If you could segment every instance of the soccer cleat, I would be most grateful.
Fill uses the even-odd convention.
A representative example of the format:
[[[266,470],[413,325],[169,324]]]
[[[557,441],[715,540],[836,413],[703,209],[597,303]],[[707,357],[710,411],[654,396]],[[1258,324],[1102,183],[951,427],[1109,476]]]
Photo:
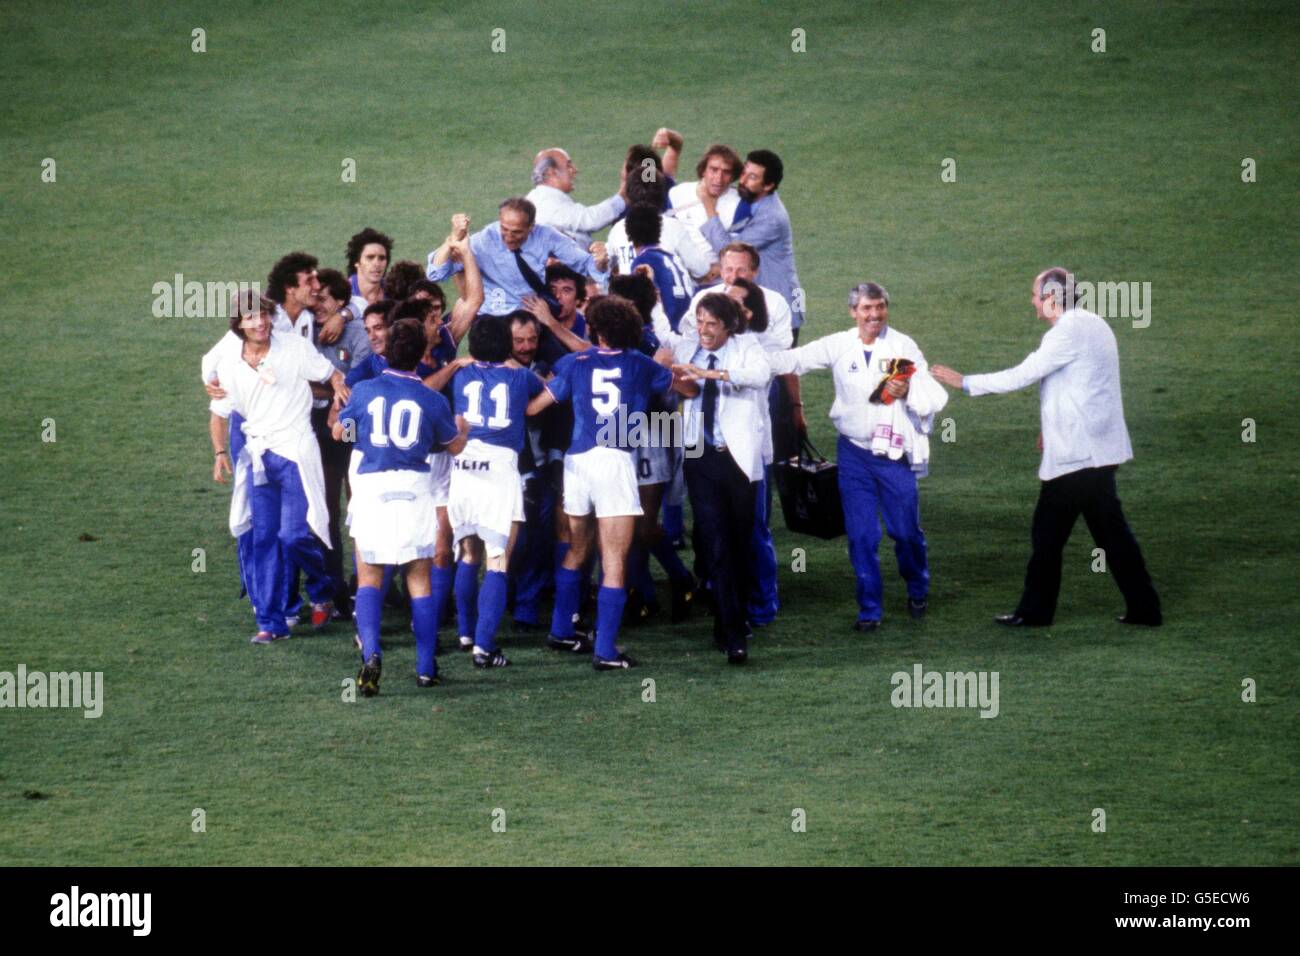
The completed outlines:
[[[674,580],[670,583],[671,589],[671,623],[678,623],[688,618],[695,602],[696,596],[696,583],[693,577],[684,579]]]
[[[313,603],[311,613],[311,622],[312,628],[319,631],[331,621],[334,608],[332,602],[324,602],[322,603]]]
[[[426,675],[417,675],[417,688],[431,688],[440,685],[442,681],[441,676],[436,674],[432,676]]]
[[[608,671],[629,669],[637,666],[637,662],[632,658],[623,653],[619,653],[617,658],[609,660],[598,657],[593,657],[593,669],[597,671]]]
[[[549,634],[546,643],[548,648],[557,651],[580,653],[591,653],[594,645],[586,635],[580,635],[575,632],[574,637],[564,638]]]
[[[300,616],[295,614],[295,615],[286,615],[286,626],[289,628],[293,628],[298,626],[300,622]]]
[[[727,653],[728,664],[733,665],[744,665],[748,659],[748,653],[746,648],[741,648]]]
[[[994,622],[1007,627],[1034,627],[1047,626],[1047,624],[1031,621],[1025,619],[1017,613],[995,615]]]
[[[477,646],[473,646],[473,667],[480,669],[484,669],[509,666],[510,662],[499,649],[488,652]]]
[[[277,635],[266,631],[259,631],[251,638],[250,643],[260,645],[269,644],[276,641],[285,640],[289,638],[289,633]]]
[[[379,693],[379,683],[382,667],[381,658],[378,653],[374,653],[363,665],[357,676],[357,685],[365,697],[373,697]]]
[[[461,635],[458,640],[459,649],[464,652],[471,652],[474,648],[474,641],[473,637]]]
[[[854,626],[854,630],[861,633],[866,633],[873,632],[879,629],[881,624],[880,620],[858,620]]]
[[[908,597],[908,610],[912,619],[917,620],[921,619],[925,615],[928,605],[928,598],[914,599]]]

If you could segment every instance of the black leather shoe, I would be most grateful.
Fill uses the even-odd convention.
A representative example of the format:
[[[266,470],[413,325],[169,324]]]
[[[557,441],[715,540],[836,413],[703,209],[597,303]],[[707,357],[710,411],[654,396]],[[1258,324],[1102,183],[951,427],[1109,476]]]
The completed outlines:
[[[917,599],[908,598],[908,610],[912,619],[917,620],[925,616],[928,604],[927,598]]]
[[[881,624],[880,620],[857,620],[854,625],[854,630],[861,633],[873,632],[879,629]]]
[[[1026,620],[1016,613],[1009,613],[995,616],[994,621],[1001,625],[1009,627],[1035,627],[1048,626],[1044,623],[1036,622]]]
[[[1130,625],[1136,625],[1152,627],[1158,627],[1162,625],[1162,618],[1141,618],[1125,615],[1115,619],[1118,623]]]
[[[729,651],[727,655],[728,665],[742,665],[746,663],[748,659],[748,653],[746,649],[742,648],[733,651]]]

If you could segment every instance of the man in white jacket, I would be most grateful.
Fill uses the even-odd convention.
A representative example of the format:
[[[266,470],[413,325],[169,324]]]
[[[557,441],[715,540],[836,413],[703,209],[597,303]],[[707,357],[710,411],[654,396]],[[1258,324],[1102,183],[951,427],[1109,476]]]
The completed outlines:
[[[934,378],[973,396],[1011,392],[1040,383],[1042,461],[1038,472],[1042,482],[1032,524],[1032,550],[1020,603],[1014,612],[997,616],[996,622],[1009,626],[1044,626],[1052,623],[1059,594],[1063,549],[1081,512],[1097,545],[1104,550],[1106,562],[1126,600],[1126,613],[1119,622],[1155,626],[1162,624],[1162,611],[1136,539],[1123,514],[1115,483],[1116,466],[1133,458],[1123,413],[1117,345],[1113,332],[1101,317],[1075,306],[1074,276],[1063,268],[1051,268],[1039,274],[1033,282],[1032,299],[1038,318],[1050,325],[1037,350],[1016,367],[995,373],[964,376],[944,366],[934,366]]]
[[[862,633],[877,630],[882,618],[882,583],[877,551],[881,535],[880,514],[894,543],[899,570],[907,584],[909,612],[914,619],[925,615],[929,585],[926,538],[919,524],[918,477],[927,473],[932,418],[947,402],[947,393],[931,378],[922,352],[912,339],[888,326],[889,295],[882,286],[869,281],[851,289],[848,302],[856,328],[826,336],[802,347],[769,355],[774,374],[799,374],[830,367],[834,377],[835,399],[829,414],[840,436],[837,444],[838,472],[850,557],[857,580],[858,618],[854,628]],[[892,378],[887,370],[894,359],[908,359],[915,365],[910,379]]]

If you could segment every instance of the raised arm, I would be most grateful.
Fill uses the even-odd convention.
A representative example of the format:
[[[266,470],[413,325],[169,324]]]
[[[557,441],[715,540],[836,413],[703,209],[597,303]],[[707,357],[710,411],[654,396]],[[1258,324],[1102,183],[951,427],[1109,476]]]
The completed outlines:
[[[666,127],[661,127],[655,134],[651,144],[652,148],[658,150],[663,150],[661,162],[665,174],[676,178],[681,152],[684,142],[683,138],[680,133]]]
[[[461,234],[454,244],[460,255],[463,271],[465,287],[461,292],[461,296],[453,307],[450,323],[450,331],[455,342],[459,343],[484,303],[484,289],[481,272],[469,241],[467,231]],[[465,217],[465,226],[468,227],[468,217]]]

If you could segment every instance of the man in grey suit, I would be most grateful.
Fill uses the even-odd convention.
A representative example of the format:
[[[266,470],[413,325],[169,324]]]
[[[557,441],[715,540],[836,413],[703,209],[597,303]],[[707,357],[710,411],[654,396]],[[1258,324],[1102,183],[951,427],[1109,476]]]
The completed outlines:
[[[1081,513],[1127,603],[1121,623],[1154,626],[1162,624],[1161,606],[1136,539],[1125,518],[1116,489],[1116,467],[1133,457],[1123,413],[1117,345],[1113,332],[1101,317],[1075,306],[1075,277],[1063,268],[1051,268],[1039,274],[1033,282],[1032,299],[1038,318],[1050,325],[1038,349],[1017,366],[997,373],[964,376],[940,364],[930,368],[933,377],[972,396],[1012,392],[1040,381],[1042,463],[1038,472],[1042,483],[1032,525],[1032,550],[1020,603],[1014,612],[994,619],[1006,626],[1044,626],[1052,623],[1060,587],[1062,551]]]
[[[707,194],[701,199],[708,219],[700,229],[716,254],[731,242],[744,242],[758,249],[761,260],[760,273],[755,281],[783,296],[792,309],[792,328],[797,331],[804,321],[803,299],[795,266],[790,219],[782,201],[776,192],[783,178],[783,163],[776,154],[768,150],[756,150],[748,153],[737,187],[740,200],[730,227],[725,226],[717,215],[715,198]]]
[[[700,230],[717,254],[730,243],[743,242],[758,250],[760,261],[759,272],[754,281],[784,297],[791,310],[792,345],[798,346],[799,331],[804,321],[804,301],[795,265],[790,218],[777,190],[783,178],[783,162],[773,151],[760,149],[748,153],[737,184],[740,201],[736,207],[730,226],[725,226],[717,214],[717,199],[704,190],[701,200],[707,220]],[[774,389],[770,397],[773,448],[775,460],[784,460],[799,453],[799,432],[806,432],[798,377],[782,379],[786,387]]]

